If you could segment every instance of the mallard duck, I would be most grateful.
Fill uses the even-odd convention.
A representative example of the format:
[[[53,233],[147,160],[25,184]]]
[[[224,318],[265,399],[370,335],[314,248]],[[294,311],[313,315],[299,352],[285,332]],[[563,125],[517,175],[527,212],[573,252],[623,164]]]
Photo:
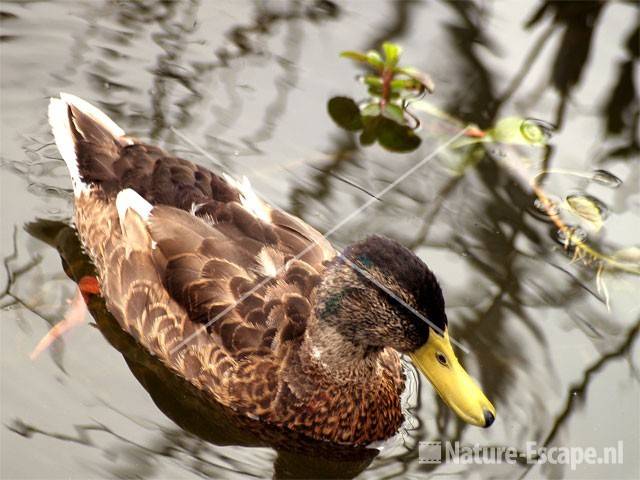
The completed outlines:
[[[495,408],[461,366],[451,346],[443,296],[435,275],[416,255],[393,240],[374,235],[349,245],[340,255],[320,233],[301,220],[262,201],[245,178],[240,182],[225,174],[220,175],[129,136],[101,110],[74,95],[62,94],[49,102],[49,120],[57,146],[70,172],[74,195],[74,223],[81,243],[95,265],[101,294],[120,327],[167,366],[210,397],[242,414],[322,440],[360,445],[393,437],[403,422],[400,397],[405,385],[399,355],[407,354],[444,400],[465,422],[488,428],[495,419]]]

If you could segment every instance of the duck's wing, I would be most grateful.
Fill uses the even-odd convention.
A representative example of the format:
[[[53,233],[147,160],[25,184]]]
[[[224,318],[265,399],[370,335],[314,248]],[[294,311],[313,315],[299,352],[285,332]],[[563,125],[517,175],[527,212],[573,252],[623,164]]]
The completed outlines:
[[[319,260],[322,250],[287,227],[271,224],[254,217],[239,204],[230,204],[226,210],[227,214],[224,222],[212,224],[188,212],[171,207],[162,206],[154,207],[147,221],[147,227],[153,247],[154,261],[166,290],[174,300],[184,308],[193,322],[203,328],[235,358],[253,354],[276,352],[283,343],[293,339],[305,331],[307,318],[311,315],[311,297],[320,279],[323,267]]]

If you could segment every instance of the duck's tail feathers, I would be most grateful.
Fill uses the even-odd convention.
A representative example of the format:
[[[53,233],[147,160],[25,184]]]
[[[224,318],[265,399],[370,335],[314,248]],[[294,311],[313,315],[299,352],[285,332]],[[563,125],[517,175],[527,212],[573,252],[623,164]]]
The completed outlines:
[[[125,137],[125,132],[104,113],[94,106],[83,100],[71,94],[61,93],[59,98],[51,98],[49,105],[48,116],[56,144],[68,168],[72,180],[74,193],[77,196],[88,190],[91,183],[111,180],[111,170],[109,166],[119,157],[121,148],[132,142]]]

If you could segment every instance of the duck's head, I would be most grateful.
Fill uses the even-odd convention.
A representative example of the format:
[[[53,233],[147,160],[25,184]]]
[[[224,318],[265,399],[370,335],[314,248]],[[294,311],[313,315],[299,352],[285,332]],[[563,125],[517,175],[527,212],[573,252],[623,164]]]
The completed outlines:
[[[368,353],[389,347],[409,356],[415,365],[430,381],[444,402],[465,422],[482,427],[489,427],[495,419],[495,409],[475,382],[464,369],[456,357],[449,338],[448,325],[441,289],[434,274],[416,255],[396,242],[384,237],[372,236],[349,247],[331,263],[319,288],[316,304],[316,315],[319,321]]]

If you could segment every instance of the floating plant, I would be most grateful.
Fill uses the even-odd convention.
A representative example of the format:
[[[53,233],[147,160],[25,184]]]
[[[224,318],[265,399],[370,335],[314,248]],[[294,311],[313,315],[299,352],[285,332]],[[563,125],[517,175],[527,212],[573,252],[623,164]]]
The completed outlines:
[[[556,238],[572,256],[572,260],[597,268],[598,288],[604,295],[608,304],[608,294],[603,277],[605,273],[622,272],[640,275],[640,247],[630,247],[607,254],[592,244],[587,233],[582,227],[570,225],[562,218],[561,211],[566,210],[576,216],[592,231],[597,233],[602,227],[608,215],[608,207],[596,197],[586,194],[569,195],[564,202],[545,191],[539,180],[542,176],[553,174],[576,176],[612,188],[617,188],[624,182],[607,170],[596,170],[592,172],[583,172],[560,169],[542,169],[529,178],[529,184],[535,196],[532,212],[537,218],[552,222],[556,228]],[[509,145],[525,145],[542,147],[547,145],[555,129],[554,126],[542,120],[527,118],[507,117],[498,121],[495,126],[486,130],[467,127],[467,134],[454,145],[455,148],[476,144],[498,144],[494,148],[505,148]],[[527,159],[518,155],[515,164],[502,163],[521,176],[531,164]],[[417,108],[423,109],[425,102],[421,102]],[[485,151],[490,151],[492,147],[485,147]]]
[[[587,238],[587,234],[584,230],[579,227],[569,226],[567,224],[566,228],[558,230],[556,233],[556,236],[559,242],[563,244],[565,248],[569,248],[579,243],[583,243]]]
[[[404,107],[402,100],[408,97],[414,97],[425,92],[433,93],[435,86],[429,75],[412,67],[399,67],[398,63],[403,49],[397,44],[386,42],[382,46],[384,58],[377,52],[373,50],[365,53],[350,51],[341,52],[342,57],[351,59],[359,62],[374,70],[375,74],[369,74],[362,77],[362,81],[368,86],[368,91],[372,98],[371,102],[362,109],[366,110],[369,106],[374,109],[379,106],[380,113],[401,124],[405,120]]]
[[[373,50],[367,52],[343,51],[341,56],[361,63],[374,72],[359,77],[367,87],[369,97],[359,105],[351,98],[340,96],[331,98],[328,103],[328,110],[331,117],[341,128],[354,132],[362,131],[360,138],[361,145],[370,145],[376,142],[388,150],[402,152],[415,150],[420,144],[422,140],[413,132],[419,124],[418,120],[407,111],[409,101],[427,92],[431,93],[435,90],[433,82],[427,74],[412,67],[403,67],[398,65],[402,50],[400,46],[386,41],[382,46],[382,54]]]
[[[595,197],[584,194],[581,195],[575,194],[567,196],[566,200],[567,204],[572,212],[587,222],[592,229],[596,232],[600,230],[608,213],[608,209],[604,203]]]
[[[542,147],[547,145],[554,132],[556,127],[548,122],[539,119],[516,117],[506,117],[497,121],[493,127],[486,130],[481,130],[474,126],[468,127],[466,135],[455,143],[456,148],[479,143],[498,143],[502,145],[516,145]],[[423,109],[423,101],[417,107]]]
[[[546,172],[541,172],[531,180],[531,186],[537,198],[534,202],[535,209],[540,212],[545,212],[557,229],[557,239],[562,243],[566,250],[572,253],[572,261],[579,261],[588,266],[595,265],[597,269],[598,281],[598,289],[606,288],[601,277],[605,272],[620,271],[633,274],[640,275],[640,249],[636,247],[631,247],[619,250],[611,254],[604,253],[589,243],[588,235],[582,228],[570,225],[561,217],[558,207],[559,203],[551,198],[537,182],[541,174]],[[607,215],[608,210],[602,202],[593,196],[585,195],[574,195],[567,197],[566,202],[574,214],[592,223],[595,231],[599,230]]]

